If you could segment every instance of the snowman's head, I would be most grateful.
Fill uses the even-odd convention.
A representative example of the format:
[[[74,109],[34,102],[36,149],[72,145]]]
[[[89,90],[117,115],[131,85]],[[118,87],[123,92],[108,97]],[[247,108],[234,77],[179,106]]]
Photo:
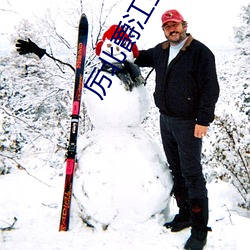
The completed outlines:
[[[109,54],[111,54],[111,50],[114,57],[122,61],[124,57],[124,53],[126,56],[126,60],[133,62],[135,58],[139,55],[139,52],[136,44],[133,44],[132,50],[130,52],[129,50],[124,48],[126,46],[122,45],[124,46],[117,45],[114,41],[114,39],[116,39],[117,34],[111,42],[111,39],[117,30],[119,31],[117,32],[121,31],[121,30],[120,26],[118,29],[118,25],[112,25],[103,35],[102,40],[101,40],[97,43],[95,51],[96,51],[96,55],[100,56],[104,55],[105,58],[105,56],[103,53],[104,51]],[[111,63],[115,62],[115,60],[111,58],[109,58],[109,62]],[[125,33],[125,38],[129,39],[128,35],[126,34]]]

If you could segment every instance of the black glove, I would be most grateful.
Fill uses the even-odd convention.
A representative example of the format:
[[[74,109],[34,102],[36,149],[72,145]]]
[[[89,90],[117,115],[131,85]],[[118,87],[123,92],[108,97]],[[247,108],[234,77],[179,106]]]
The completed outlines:
[[[17,49],[17,53],[18,51],[20,55],[28,54],[29,53],[33,53],[37,55],[40,59],[43,57],[47,50],[39,48],[38,46],[29,39],[28,38],[28,42],[23,40],[19,39],[16,44]]]
[[[117,72],[116,74],[119,79],[124,83],[125,87],[126,90],[128,91],[132,91],[134,86],[135,86],[135,85],[129,74],[130,73],[123,73]]]
[[[135,64],[126,60],[125,59],[124,64],[126,70],[129,74],[132,80],[135,84],[133,85],[138,86],[140,85],[143,84],[145,85],[146,83],[145,79],[142,77],[140,69],[138,66],[138,65]]]

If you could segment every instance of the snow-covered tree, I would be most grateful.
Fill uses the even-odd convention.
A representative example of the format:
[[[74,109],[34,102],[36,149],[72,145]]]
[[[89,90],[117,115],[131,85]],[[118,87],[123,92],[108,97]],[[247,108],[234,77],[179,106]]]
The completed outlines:
[[[51,148],[51,153],[66,148],[66,131],[68,127],[65,121],[69,114],[69,105],[71,97],[70,88],[71,79],[73,75],[71,71],[63,73],[59,71],[56,65],[53,61],[36,59],[33,55],[19,56],[15,51],[13,54],[1,61],[0,75],[1,79],[1,88],[0,92],[1,98],[1,115],[2,119],[1,138],[1,156],[3,166],[1,166],[2,171],[8,172],[10,168],[9,164],[14,163],[16,164],[21,157],[27,158],[31,156],[38,157],[43,154],[44,150],[41,146],[45,144]],[[24,20],[18,28],[18,38],[29,38],[36,40],[38,33],[28,21]],[[45,160],[46,162],[50,159],[50,165],[53,165],[54,158],[52,153],[50,158]]]
[[[1,58],[0,64],[0,116],[1,120],[0,135],[0,174],[9,173],[18,167],[22,167],[26,162],[34,168],[38,168],[45,165],[57,169],[61,173],[63,166],[63,161],[68,142],[70,123],[70,113],[74,83],[74,74],[73,70],[75,63],[78,27],[79,18],[83,10],[93,14],[88,15],[90,27],[89,38],[87,52],[85,76],[87,77],[92,68],[98,61],[94,51],[95,44],[107,26],[107,18],[110,17],[110,11],[117,3],[117,1],[112,1],[106,4],[104,0],[94,4],[90,1],[75,0],[73,5],[72,1],[65,2],[64,9],[58,9],[56,14],[49,10],[43,18],[37,18],[37,23],[31,23],[27,20],[22,20],[11,37],[13,45],[13,54]],[[52,60],[46,56],[40,59],[31,54],[23,56],[18,55],[15,50],[15,46],[17,39],[27,40],[28,38],[44,49],[52,58],[61,60]],[[81,118],[85,124],[80,126],[80,133],[84,132],[86,127],[90,127],[88,118],[85,111]],[[32,159],[40,159],[39,166],[32,166]],[[63,30],[59,27],[63,22]]]
[[[242,7],[242,9],[240,15],[242,21],[242,25],[239,27],[235,27],[234,30],[234,36],[237,46],[243,55],[249,55],[250,53],[250,4],[249,4],[246,6]]]
[[[211,153],[209,159],[211,164],[217,172],[216,177],[231,182],[236,187],[243,199],[242,206],[250,209],[250,128],[249,124],[250,120],[250,74],[249,70],[250,66],[250,56],[249,52],[250,46],[250,4],[247,6],[242,8],[241,19],[242,17],[242,25],[234,29],[235,33],[236,54],[221,64],[218,70],[219,79],[221,87],[221,94],[218,106],[217,116],[214,123],[213,130],[214,137],[210,138],[210,144],[212,147]]]

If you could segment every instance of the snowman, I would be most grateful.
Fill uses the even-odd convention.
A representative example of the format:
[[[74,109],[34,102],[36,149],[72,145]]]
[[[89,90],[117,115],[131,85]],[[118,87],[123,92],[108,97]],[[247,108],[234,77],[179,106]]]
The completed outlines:
[[[88,114],[95,128],[78,138],[78,165],[74,180],[74,195],[80,209],[80,216],[84,222],[95,227],[100,227],[124,228],[148,221],[151,218],[157,218],[168,206],[172,184],[172,178],[163,154],[156,143],[140,125],[147,114],[149,107],[149,97],[138,69],[133,63],[138,50],[135,43],[131,52],[110,41],[116,26],[111,26],[104,34],[102,40],[96,45],[96,54],[111,63],[116,64],[107,54],[112,52],[118,58],[123,58],[126,53],[126,63],[136,76],[130,76],[123,63],[116,66],[121,69],[114,74],[103,67],[101,74],[112,80],[112,84],[106,90],[106,94],[102,100],[91,91],[86,90],[85,98]]]

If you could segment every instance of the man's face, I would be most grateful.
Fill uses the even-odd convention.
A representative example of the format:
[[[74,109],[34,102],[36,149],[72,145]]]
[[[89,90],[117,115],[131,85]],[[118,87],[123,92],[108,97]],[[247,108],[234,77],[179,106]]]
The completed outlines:
[[[186,35],[186,31],[187,27],[185,26],[180,22],[181,23],[175,22],[167,22],[163,27],[164,32],[165,36],[169,41],[171,44],[176,45],[180,43],[181,41],[185,39]]]

